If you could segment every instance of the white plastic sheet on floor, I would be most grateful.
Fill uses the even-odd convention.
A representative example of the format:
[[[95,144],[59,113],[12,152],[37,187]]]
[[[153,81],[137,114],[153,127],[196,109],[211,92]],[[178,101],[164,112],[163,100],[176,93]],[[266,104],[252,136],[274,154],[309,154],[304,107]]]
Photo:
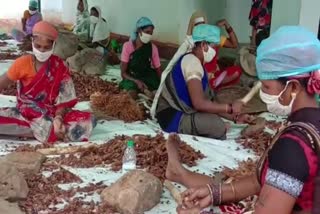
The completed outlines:
[[[254,158],[254,155],[248,150],[242,149],[234,140],[239,134],[241,130],[241,126],[234,126],[228,134],[228,140],[222,141],[199,137],[195,137],[186,135],[180,135],[183,140],[197,150],[199,150],[207,157],[199,161],[196,167],[190,168],[193,170],[199,170],[199,173],[204,173],[211,176],[214,172],[219,171],[224,167],[234,168],[237,167],[237,162],[245,160],[248,158]],[[118,135],[126,135],[131,136],[135,134],[155,135],[160,129],[158,125],[153,122],[148,120],[149,121],[130,123],[125,123],[121,121],[100,121],[94,131],[90,141],[100,144],[104,143]],[[106,168],[99,168],[101,167],[85,169],[65,167],[66,169],[80,177],[83,181],[83,185],[91,183],[97,183],[103,181],[107,186],[114,182],[121,177],[121,172],[116,173]],[[161,198],[162,202],[148,213],[175,213],[176,204],[168,192],[166,190]],[[0,139],[0,155],[4,155],[11,151],[16,146],[20,144],[37,144],[37,141],[18,141],[14,139]],[[15,97],[11,96],[0,95],[0,107],[14,107],[16,101]],[[79,103],[76,109],[87,109],[88,103]],[[66,188],[74,186],[74,184],[60,186]],[[100,197],[96,194],[93,199],[99,201]],[[64,144],[60,144],[56,146],[67,146]],[[77,145],[82,143],[73,143]]]
[[[227,135],[227,140],[222,141],[199,137],[195,137],[186,135],[180,135],[183,140],[197,150],[199,150],[207,157],[202,160],[198,161],[198,165],[190,170],[198,170],[200,174],[201,172],[211,176],[214,172],[221,171],[222,167],[236,168],[239,161],[243,161],[249,158],[256,158],[251,151],[244,149],[233,140],[238,137],[243,126],[239,125],[233,125]],[[120,121],[100,121],[94,130],[90,141],[100,144],[104,143],[118,135],[126,135],[131,136],[137,134],[142,134],[155,136],[157,132],[161,131],[159,126],[152,121],[148,120],[143,122],[127,123]],[[100,168],[100,167],[85,169],[65,167],[66,169],[80,177],[83,181],[82,186],[88,185],[90,183],[97,183],[103,181],[107,186],[113,183],[122,176],[120,172],[116,173],[107,168]],[[165,190],[161,200],[164,203],[161,203],[147,213],[176,213],[176,204],[170,195],[167,190]],[[24,144],[36,144],[39,142],[33,141],[20,141],[13,139],[2,139],[0,141],[0,155],[4,155],[13,150],[15,145]],[[107,71],[103,79],[111,80],[117,82],[120,80],[120,71],[118,67],[110,67]],[[16,98],[12,96],[8,96],[0,95],[0,107],[11,107],[15,106]],[[5,72],[12,63],[12,61],[2,62],[0,60],[0,75]],[[88,102],[82,102],[75,107],[80,110],[88,109],[89,105]],[[100,195],[93,195],[86,198],[88,200],[100,201]],[[59,187],[66,189],[80,184],[63,184]],[[70,144],[60,144],[56,146],[66,146]],[[51,172],[46,172],[47,177]],[[76,197],[82,195],[79,192]],[[77,145],[82,143],[73,143]]]

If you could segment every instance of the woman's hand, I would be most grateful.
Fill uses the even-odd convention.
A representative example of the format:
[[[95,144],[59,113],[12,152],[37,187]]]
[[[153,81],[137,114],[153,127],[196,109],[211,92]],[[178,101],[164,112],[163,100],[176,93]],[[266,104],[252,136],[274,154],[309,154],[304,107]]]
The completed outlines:
[[[177,213],[180,214],[199,214],[201,213],[201,209],[198,207],[190,208],[186,208],[182,206],[178,206],[177,209]]]
[[[135,80],[135,82],[137,85],[139,89],[139,90],[143,92],[145,90],[143,89],[148,89],[148,88],[145,83],[144,83],[140,80]]]
[[[217,24],[219,27],[223,27],[227,28],[231,26],[230,25],[226,19],[223,19],[219,21],[218,20]]]
[[[192,209],[197,208],[202,209],[206,208],[210,206],[212,202],[212,197],[210,193],[209,189],[207,186],[203,186],[203,187],[189,189],[182,193],[183,202],[183,206],[188,209]]]
[[[245,104],[241,101],[239,100],[237,100],[233,102],[232,105],[233,114],[235,115],[239,115],[241,113],[242,109],[243,108]]]
[[[252,124],[252,123],[256,118],[257,117],[247,114],[240,114],[242,115],[238,115],[235,121],[240,124]]]
[[[59,140],[63,140],[65,139],[66,129],[63,123],[63,118],[60,116],[56,116],[53,121],[53,125],[55,134]]]

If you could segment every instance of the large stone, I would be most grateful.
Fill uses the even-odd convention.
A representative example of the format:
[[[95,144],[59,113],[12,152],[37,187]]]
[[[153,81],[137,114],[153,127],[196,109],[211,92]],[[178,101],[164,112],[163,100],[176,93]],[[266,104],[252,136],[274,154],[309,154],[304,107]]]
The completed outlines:
[[[55,48],[54,50],[54,54],[65,60],[69,57],[73,56],[77,51],[78,50],[78,46],[80,41],[77,35],[67,31],[61,31],[60,29],[59,34],[59,36],[56,42]]]
[[[45,160],[46,158],[43,154],[36,152],[14,152],[9,154],[4,157],[4,161],[11,165],[15,167],[21,172],[25,175],[35,174],[39,172],[40,169],[42,164]]]
[[[69,67],[72,71],[79,72],[90,75],[100,75],[104,73],[107,62],[106,57],[102,56],[104,55],[95,49],[91,48],[86,48],[82,50],[77,52],[76,54],[66,60]]]
[[[19,172],[16,168],[9,164],[5,162],[1,162],[0,165],[0,198],[3,199],[10,201],[16,201],[26,199],[29,189],[26,181],[24,178],[23,174]]]
[[[116,208],[120,213],[129,214],[136,214],[143,213],[151,209],[159,203],[162,192],[162,184],[160,180],[156,177],[148,173],[139,170],[135,170],[128,173],[111,186],[105,189],[101,194],[102,200],[108,204]]]
[[[11,203],[7,201],[0,199],[0,214],[24,214],[24,212],[22,212],[18,206],[19,205],[15,203]]]

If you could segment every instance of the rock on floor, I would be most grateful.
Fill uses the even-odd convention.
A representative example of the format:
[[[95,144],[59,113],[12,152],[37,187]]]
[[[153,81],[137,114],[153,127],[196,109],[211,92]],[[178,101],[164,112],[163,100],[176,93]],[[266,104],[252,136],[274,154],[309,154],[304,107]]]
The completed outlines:
[[[42,164],[45,160],[46,158],[43,154],[36,152],[14,152],[9,154],[4,157],[4,161],[9,164],[17,168],[20,173],[21,171],[24,175],[28,175],[38,173]]]
[[[111,186],[107,188],[102,192],[101,196],[104,202],[116,208],[120,213],[129,214],[143,213],[151,209],[159,203],[162,192],[162,185],[160,180],[156,177],[150,174],[140,170],[136,170],[130,172],[126,174],[119,180]]]
[[[24,199],[26,199],[29,189],[23,175],[14,167],[11,165],[1,161],[0,166],[0,199],[4,199],[10,201],[16,201]]]

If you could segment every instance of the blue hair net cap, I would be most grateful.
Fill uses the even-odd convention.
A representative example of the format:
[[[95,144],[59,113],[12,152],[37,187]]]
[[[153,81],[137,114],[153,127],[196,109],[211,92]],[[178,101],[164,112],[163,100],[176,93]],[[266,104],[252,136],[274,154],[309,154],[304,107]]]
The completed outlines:
[[[257,50],[256,66],[259,79],[264,80],[271,80],[278,79],[282,77],[289,77],[311,72],[320,69],[320,42],[315,34],[304,28],[299,26],[284,26],[280,28],[267,39],[263,41]]]
[[[139,18],[136,24],[136,26],[130,38],[132,39],[130,40],[135,40],[137,37],[137,31],[140,27],[141,28],[149,26],[153,26],[154,28],[154,25],[152,21],[147,17],[143,17]]]
[[[201,24],[194,27],[193,31],[192,36],[194,42],[200,42],[205,41],[211,43],[220,44],[221,34],[221,30],[219,27],[212,25],[205,24]]]
[[[29,7],[35,8],[38,9],[38,1],[36,0],[30,0],[29,3]]]

